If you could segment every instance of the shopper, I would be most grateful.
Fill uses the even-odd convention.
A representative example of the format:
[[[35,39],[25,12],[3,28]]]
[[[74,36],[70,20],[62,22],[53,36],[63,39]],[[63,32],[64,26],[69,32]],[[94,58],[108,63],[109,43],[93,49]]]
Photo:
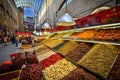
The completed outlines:
[[[4,46],[7,46],[7,42],[8,40],[7,36],[4,36]]]
[[[16,47],[18,47],[19,40],[19,36],[17,36],[15,37],[16,41],[15,40],[16,43]]]
[[[19,38],[18,43],[18,48],[21,48],[22,45],[21,38]]]
[[[4,36],[0,35],[0,44],[4,43],[3,42],[3,37]]]
[[[2,48],[4,45],[4,38],[5,37],[1,36],[1,40]]]
[[[33,46],[35,46],[34,39],[34,35],[31,35],[32,45]]]
[[[13,34],[11,39],[12,43],[15,43],[15,35]]]

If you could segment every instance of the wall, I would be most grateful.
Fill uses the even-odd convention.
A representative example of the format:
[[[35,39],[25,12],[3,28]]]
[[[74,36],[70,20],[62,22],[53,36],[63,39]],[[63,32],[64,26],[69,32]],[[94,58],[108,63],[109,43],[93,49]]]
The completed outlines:
[[[52,1],[52,3],[49,5],[49,8],[47,9],[49,14],[48,17],[52,26],[54,26],[54,13],[55,11],[54,11],[54,2],[55,0]],[[44,21],[46,20],[46,11],[44,12],[44,15],[43,15],[39,13],[39,25],[40,25],[44,23]],[[57,3],[56,5],[56,10],[58,10],[59,7],[64,0],[56,0]],[[40,17],[40,15],[42,15],[42,17]],[[48,3],[50,0],[47,1]],[[43,11],[42,9],[41,11]],[[41,18],[41,21],[40,21]],[[45,3],[44,4],[45,4]],[[43,7],[43,6],[42,6]],[[45,9],[45,8],[44,9]],[[48,10],[49,9],[49,10]]]
[[[4,6],[5,12],[4,10],[5,14],[5,15],[0,14],[0,24],[4,25],[5,27],[6,25],[6,29],[7,27],[10,31],[14,32],[17,27],[18,17],[18,15],[14,13],[14,12],[11,7],[7,1],[8,0],[0,0],[0,4]],[[14,3],[15,2],[11,2],[15,10],[17,11],[17,9]],[[7,16],[7,15],[7,10],[9,14],[9,16]],[[11,16],[11,17],[10,18],[10,16]]]
[[[19,31],[23,31],[24,30],[23,21],[23,10],[22,9],[18,9],[18,16],[19,14],[18,19],[18,27],[19,25],[18,29]]]
[[[80,18],[84,16],[88,15],[96,8],[100,6],[108,6],[112,7],[115,6],[115,0],[110,0],[112,1],[108,0],[72,0],[72,1],[68,6],[68,13],[74,18]],[[58,18],[59,20],[59,17],[63,15],[65,13],[65,9],[61,9],[58,14],[57,20]]]

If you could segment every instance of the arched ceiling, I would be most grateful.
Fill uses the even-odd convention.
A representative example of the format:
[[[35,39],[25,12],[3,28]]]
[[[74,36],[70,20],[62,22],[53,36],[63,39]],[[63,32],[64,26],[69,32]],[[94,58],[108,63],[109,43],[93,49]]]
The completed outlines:
[[[35,13],[37,13],[38,15],[38,13],[41,8],[41,6],[44,1],[45,0],[14,0],[15,3],[17,7],[29,7],[34,9]]]

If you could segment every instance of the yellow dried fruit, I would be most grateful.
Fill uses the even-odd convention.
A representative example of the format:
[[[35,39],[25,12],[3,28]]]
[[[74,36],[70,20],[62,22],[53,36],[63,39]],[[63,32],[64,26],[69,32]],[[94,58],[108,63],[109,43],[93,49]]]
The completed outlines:
[[[55,38],[60,38],[65,34],[63,33],[58,33],[58,34],[53,37]]]
[[[47,47],[53,48],[58,45],[64,42],[63,40],[53,40],[45,45],[49,46]]]
[[[58,50],[59,53],[65,55],[66,54],[76,46],[78,45],[78,42],[72,41],[68,41],[70,42],[67,42],[64,46],[59,49]]]

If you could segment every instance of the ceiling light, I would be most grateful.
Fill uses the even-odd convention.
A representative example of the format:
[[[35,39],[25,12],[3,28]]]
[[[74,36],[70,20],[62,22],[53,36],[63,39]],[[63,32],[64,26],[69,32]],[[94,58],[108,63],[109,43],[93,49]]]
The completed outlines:
[[[68,14],[67,9],[67,0],[66,0],[65,4],[66,2],[66,5],[65,14],[59,18],[57,25],[60,26],[72,26],[76,24],[71,16]]]
[[[43,28],[50,28],[50,27],[49,23],[45,22],[42,27]]]
[[[60,26],[71,26],[76,24],[72,17],[67,13],[64,14],[64,15],[59,18],[57,25]]]

